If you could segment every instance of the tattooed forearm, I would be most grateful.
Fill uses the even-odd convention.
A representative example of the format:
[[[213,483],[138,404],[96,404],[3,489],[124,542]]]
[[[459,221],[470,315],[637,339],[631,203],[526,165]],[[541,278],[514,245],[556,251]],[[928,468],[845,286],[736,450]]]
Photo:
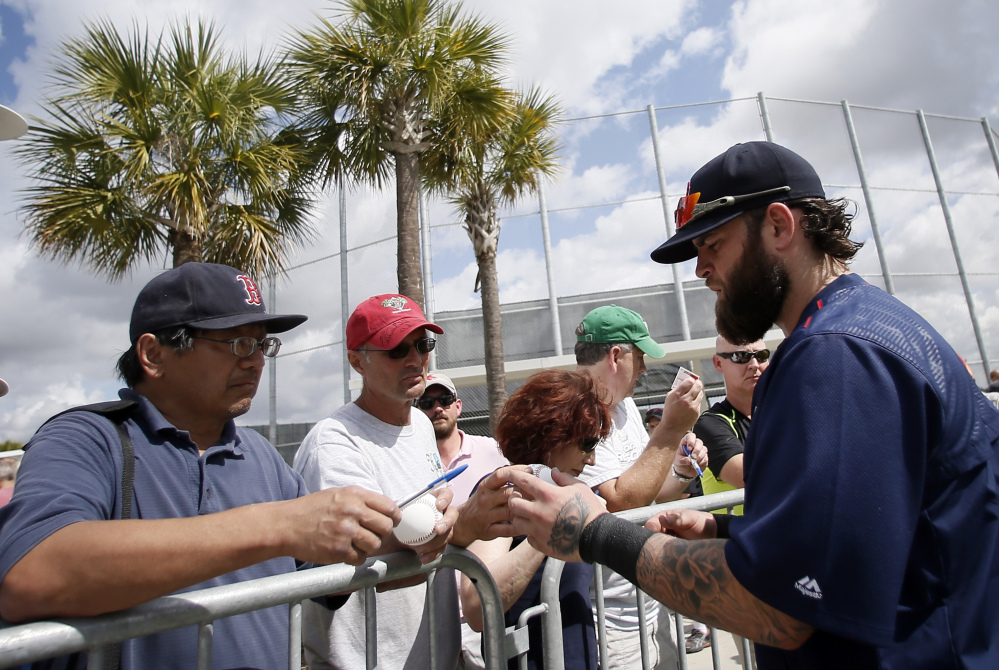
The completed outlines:
[[[724,555],[725,540],[686,541],[657,535],[644,546],[637,568],[639,583],[642,589],[671,608],[698,620],[736,633],[770,646],[788,649],[798,648],[813,633],[813,628],[767,605],[748,592],[733,576],[728,567]]]
[[[589,505],[577,494],[568,500],[559,511],[552,529],[548,544],[558,556],[571,556],[577,552],[585,520],[591,511]]]

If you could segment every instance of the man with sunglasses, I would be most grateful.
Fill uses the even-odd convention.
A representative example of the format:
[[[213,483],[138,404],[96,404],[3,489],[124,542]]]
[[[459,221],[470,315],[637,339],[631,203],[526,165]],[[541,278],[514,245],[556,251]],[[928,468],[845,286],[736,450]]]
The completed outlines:
[[[696,421],[703,397],[702,382],[688,379],[666,396],[661,422],[650,438],[632,396],[641,376],[646,370],[644,355],[662,359],[666,352],[651,336],[643,318],[635,311],[615,305],[606,305],[591,310],[576,329],[577,341],[575,348],[577,369],[591,375],[603,393],[611,413],[612,427],[606,439],[596,445],[595,464],[586,466],[580,478],[606,500],[609,511],[626,510],[679,498],[696,475],[688,457],[678,447],[684,439],[702,465],[706,465],[706,450],[692,435],[684,438]],[[608,669],[642,667],[640,631],[635,587],[622,577],[608,570],[604,572],[605,615],[608,647]],[[675,650],[665,647],[670,636],[657,635],[659,604],[649,600],[646,605],[647,642],[652,667],[675,658]]]
[[[743,471],[744,445],[751,421],[753,392],[762,374],[767,369],[770,353],[762,339],[743,346],[733,345],[720,334],[716,339],[716,352],[712,357],[713,366],[724,377],[726,397],[703,413],[695,426],[694,431],[703,442],[708,451],[708,468],[704,470],[702,481],[705,495],[745,487]]]
[[[476,484],[484,477],[509,463],[499,450],[494,438],[468,434],[456,427],[462,411],[462,400],[458,398],[456,385],[446,374],[431,371],[426,378],[426,391],[415,403],[432,422],[439,453],[446,473],[464,465],[468,467],[461,476],[455,478],[449,485],[453,494],[452,505],[460,505],[466,502]],[[462,616],[461,623],[462,649],[460,666],[467,669],[484,667],[481,650],[481,634],[473,630]],[[460,590],[460,574],[457,581]]]
[[[512,472],[511,478],[530,498],[512,500],[516,526],[549,554],[607,563],[672,608],[753,639],[760,668],[987,669],[999,666],[999,417],[968,374],[960,357],[928,322],[907,306],[850,271],[849,265],[860,245],[850,240],[851,218],[843,201],[828,200],[815,169],[796,153],[767,141],[735,145],[693,174],[689,190],[695,206],[679,208],[677,233],[651,254],[657,262],[676,263],[697,257],[697,273],[717,295],[717,329],[732,344],[755,342],[775,323],[786,335],[753,393],[752,424],[745,446],[746,505],[744,517],[713,516],[698,512],[669,512],[648,523],[653,534],[601,513],[583,486],[558,489]],[[574,532],[564,535],[566,514],[571,508]]]
[[[267,358],[277,353],[281,342],[271,334],[285,332],[306,321],[306,316],[267,314],[257,284],[245,273],[222,264],[188,263],[158,275],[140,291],[131,314],[129,349],[119,358],[118,371],[128,387],[120,391],[122,402],[83,407],[57,416],[41,427],[27,445],[14,498],[0,513],[0,614],[7,621],[94,615],[124,609],[166,594],[229,584],[295,571],[298,561],[359,563],[378,551],[401,514],[392,499],[354,487],[308,495],[304,482],[258,432],[236,426],[233,419],[249,411]],[[212,653],[215,668],[278,667],[287,661],[289,608],[282,606],[215,621]],[[119,659],[121,668],[190,668],[196,666],[197,630],[189,627],[125,642],[107,653]],[[64,667],[84,667],[86,653],[67,659]]]
[[[353,311],[345,327],[349,363],[362,376],[363,386],[357,399],[336,409],[330,417],[317,423],[303,441],[293,464],[311,490],[356,485],[397,501],[445,473],[430,419],[413,404],[424,392],[430,353],[437,343],[430,333],[443,334],[443,328],[427,320],[418,304],[402,294],[384,294],[366,299]],[[436,648],[439,668],[455,668],[461,647],[456,581],[450,569],[432,582],[436,600],[437,638],[430,640],[430,613],[424,607],[429,588],[422,577],[396,584],[377,594],[377,631],[379,664],[392,668],[429,668],[431,644]],[[414,549],[425,563],[438,557],[449,541],[464,547],[475,539],[512,535],[506,502],[511,492],[503,469],[487,478],[463,506],[452,505],[452,491],[446,487],[433,492],[444,517],[436,526],[437,537],[412,549],[391,536],[383,543],[383,553]],[[303,640],[309,667],[353,669],[366,666],[365,647],[355,641],[365,638],[364,596],[355,593],[336,612],[310,601],[303,605]]]

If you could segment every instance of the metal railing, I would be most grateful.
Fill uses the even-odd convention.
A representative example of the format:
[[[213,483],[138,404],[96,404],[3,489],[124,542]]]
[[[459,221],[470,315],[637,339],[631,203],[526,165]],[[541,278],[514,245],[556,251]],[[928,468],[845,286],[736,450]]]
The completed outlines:
[[[564,562],[549,558],[542,576],[541,605],[525,611],[515,627],[506,630],[499,589],[485,565],[468,551],[451,547],[439,559],[422,566],[412,553],[404,552],[371,558],[361,566],[333,565],[159,598],[121,612],[94,617],[56,620],[9,626],[0,630],[0,669],[87,650],[89,669],[103,669],[105,645],[188,626],[198,625],[198,670],[211,668],[213,622],[219,619],[281,605],[290,605],[288,667],[292,670],[301,670],[302,601],[319,596],[361,589],[366,600],[375,598],[375,585],[419,574],[430,574],[440,568],[452,568],[467,575],[477,589],[483,609],[483,657],[488,670],[504,669],[507,659],[520,655],[521,668],[525,666],[528,648],[527,621],[536,616],[542,617],[543,653],[547,670],[564,670],[559,589]],[[659,513],[676,508],[707,510],[733,507],[743,502],[744,490],[738,490],[621,512],[616,515],[640,524]],[[367,614],[366,656],[371,661],[377,657],[376,615]],[[597,629],[600,636],[600,663],[606,667],[606,632],[602,608],[598,605]],[[675,619],[679,668],[687,670],[681,618]],[[647,634],[644,612],[644,594],[638,591],[640,634],[644,640]],[[597,602],[602,603],[602,581],[598,565],[594,580]],[[650,668],[649,651],[642,642],[643,668]],[[712,653],[718,668],[718,647],[712,630]],[[749,642],[744,640],[745,658],[749,658]],[[436,603],[430,601],[430,611],[435,612]]]
[[[104,668],[103,650],[105,645],[192,625],[198,625],[198,670],[211,668],[211,650],[212,622],[218,619],[290,603],[289,629],[291,633],[288,654],[290,670],[301,670],[301,602],[310,598],[362,588],[366,597],[373,597],[376,584],[435,571],[439,568],[452,568],[465,574],[475,583],[483,608],[483,635],[484,659],[489,670],[501,670],[505,665],[503,646],[504,621],[501,600],[496,583],[480,560],[465,550],[450,548],[438,559],[423,566],[410,551],[371,558],[359,567],[338,564],[159,598],[124,611],[95,617],[40,622],[13,626],[0,630],[0,667],[11,667],[81,651],[88,651],[88,669],[97,670]],[[366,641],[368,658],[374,658],[377,640],[371,634]]]

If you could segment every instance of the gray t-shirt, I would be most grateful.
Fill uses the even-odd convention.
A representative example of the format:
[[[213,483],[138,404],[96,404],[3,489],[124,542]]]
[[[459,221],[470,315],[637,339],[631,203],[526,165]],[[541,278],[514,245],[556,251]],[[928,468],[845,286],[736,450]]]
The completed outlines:
[[[395,426],[382,422],[352,403],[348,403],[314,426],[303,442],[294,460],[294,467],[303,477],[310,491],[354,485],[378,492],[397,500],[444,474],[431,422],[422,411],[412,409],[410,426]],[[378,667],[384,670],[424,670],[430,667],[429,620],[424,608],[427,586],[421,585],[376,594]],[[335,612],[308,600],[303,606],[303,640],[309,665],[313,670],[324,668],[351,670],[365,667],[365,633],[363,592],[353,593],[345,605]],[[434,582],[438,623],[437,653],[443,668],[456,668],[461,639],[458,615],[458,598],[452,570],[440,570]]]

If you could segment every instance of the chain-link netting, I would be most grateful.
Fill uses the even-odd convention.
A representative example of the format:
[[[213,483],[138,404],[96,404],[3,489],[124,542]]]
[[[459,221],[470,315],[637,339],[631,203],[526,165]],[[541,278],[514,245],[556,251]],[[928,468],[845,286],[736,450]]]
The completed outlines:
[[[503,211],[497,261],[503,317],[503,345],[508,362],[572,353],[575,327],[589,309],[613,302],[643,314],[655,339],[664,342],[684,339],[672,268],[652,263],[647,255],[667,237],[667,221],[692,172],[736,142],[770,138],[800,153],[816,167],[830,198],[848,198],[858,205],[852,236],[865,244],[851,267],[874,284],[889,289],[928,319],[965,358],[982,386],[999,350],[999,281],[992,269],[999,209],[999,161],[988,141],[985,121],[928,115],[871,107],[759,97],[655,109],[659,163],[648,109],[565,121],[562,127],[562,175],[544,186],[544,213],[539,196],[531,195]],[[346,222],[347,311],[369,296],[396,290],[395,193],[391,185],[381,190],[365,187],[347,189],[342,219],[337,189],[331,189],[318,220],[316,241],[288,263],[289,271],[276,282],[276,309],[309,314],[310,322],[283,337],[286,343],[276,361],[276,422],[283,425],[277,441],[292,444],[307,425],[325,416],[345,401],[342,295],[341,225]],[[447,200],[427,197],[423,209],[429,232],[426,295],[428,312],[445,328],[433,360],[440,370],[483,364],[480,295],[474,291],[477,265],[459,214]],[[696,277],[694,260],[679,266],[690,337],[714,336],[713,296]],[[675,372],[675,366],[654,367],[635,395],[642,407],[659,404]],[[461,388],[467,430],[484,431],[487,402],[484,387]],[[930,160],[931,145],[948,208],[942,206]],[[705,360],[705,381],[719,394],[721,380]],[[558,302],[559,348],[553,335],[552,291]],[[255,423],[269,422],[262,402],[250,418]],[[543,220],[547,221],[551,252],[546,256]],[[958,267],[962,267],[971,300],[967,299]],[[992,354],[992,361],[983,361],[982,349]],[[949,215],[957,252],[947,227]],[[879,251],[873,221],[882,240]]]

